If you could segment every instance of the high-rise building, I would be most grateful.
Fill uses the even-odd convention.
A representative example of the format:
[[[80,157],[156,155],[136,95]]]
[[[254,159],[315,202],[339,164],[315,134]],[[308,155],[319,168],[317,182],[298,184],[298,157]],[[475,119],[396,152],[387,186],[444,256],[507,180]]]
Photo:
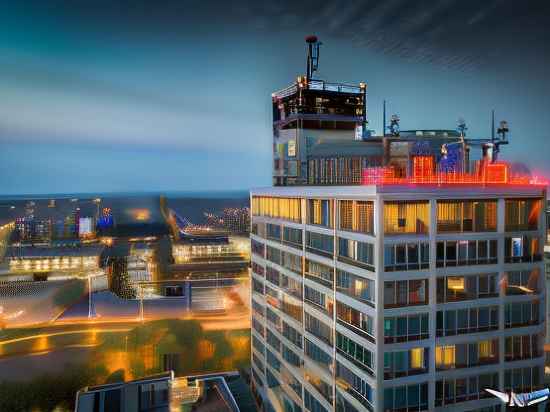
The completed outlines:
[[[546,234],[544,208],[546,185],[531,177],[512,177],[508,166],[485,157],[473,170],[468,164],[468,147],[462,134],[443,131],[396,132],[394,127],[391,136],[372,137],[365,133],[366,116],[362,118],[358,141],[349,126],[337,132],[340,140],[329,145],[318,138],[318,152],[334,163],[306,176],[305,167],[313,158],[299,158],[295,166],[280,167],[281,153],[299,153],[300,139],[275,154],[275,187],[251,191],[251,232],[252,384],[257,401],[265,411],[444,411],[502,411],[500,402],[483,389],[528,392],[541,386],[544,370],[545,292],[542,253]],[[351,92],[347,85],[321,85],[326,93],[312,101],[330,108],[333,102],[349,102],[349,108],[365,110],[366,90],[359,106],[359,93]],[[299,110],[285,117],[296,116],[296,125],[307,123],[323,136],[334,135],[339,119],[326,117],[325,109],[301,114]],[[319,84],[311,79],[309,73],[293,93],[319,90]],[[352,146],[381,157],[378,161],[365,160]],[[459,142],[460,150],[452,149],[451,139]],[[310,133],[298,128],[285,133]],[[345,116],[334,109],[333,116]]]

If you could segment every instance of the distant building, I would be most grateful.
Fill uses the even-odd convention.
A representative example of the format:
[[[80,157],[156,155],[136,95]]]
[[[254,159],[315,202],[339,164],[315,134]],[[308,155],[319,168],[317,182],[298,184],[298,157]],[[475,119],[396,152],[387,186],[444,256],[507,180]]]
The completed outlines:
[[[155,245],[144,242],[131,242],[130,247],[129,254],[127,258],[127,269],[130,283],[134,284],[140,282],[145,283],[154,281],[156,279],[157,267],[155,259]]]
[[[247,234],[250,230],[250,209],[246,207],[242,208],[225,208],[221,215],[210,213],[205,213],[206,223],[208,227],[216,228],[220,229],[221,228],[225,229],[231,233],[240,234]]]
[[[90,238],[94,236],[95,234],[95,229],[94,218],[92,217],[80,217],[79,220],[78,230],[78,234],[80,238]]]
[[[52,239],[56,240],[79,239],[80,210],[76,209],[64,216],[52,218]]]
[[[31,216],[22,217],[15,220],[16,241],[27,244],[42,244],[50,242],[52,238],[52,221],[48,218],[43,219],[34,217],[32,214]]]
[[[248,239],[236,236],[230,236],[223,234],[205,234],[199,235],[192,235],[183,237],[178,241],[173,242],[172,249],[172,254],[174,262],[171,268],[172,278],[184,278],[192,274],[195,279],[213,277],[220,275],[222,277],[239,277],[246,273],[248,269],[250,258],[250,249]]]
[[[253,400],[247,387],[237,372],[185,377],[174,377],[173,371],[127,382],[108,384],[84,388],[77,393],[76,400],[75,412],[161,412],[184,411],[229,412],[251,412],[255,411]]]
[[[100,245],[88,245],[84,246],[78,245],[76,246],[11,246],[8,250],[5,257],[9,264],[9,272],[17,274],[28,274],[39,273],[50,274],[63,273],[78,276],[91,271],[96,271],[100,270],[100,257],[104,247]]]

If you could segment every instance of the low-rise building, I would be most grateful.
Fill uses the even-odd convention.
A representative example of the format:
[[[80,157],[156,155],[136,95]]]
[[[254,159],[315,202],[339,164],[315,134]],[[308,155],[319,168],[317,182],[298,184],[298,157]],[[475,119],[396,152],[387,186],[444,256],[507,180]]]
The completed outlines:
[[[238,372],[232,372],[206,375],[182,377],[175,377],[173,372],[166,372],[161,374],[151,376],[127,382],[108,384],[84,388],[77,393],[75,412],[164,412],[188,410],[226,412],[254,412],[254,403],[246,385],[242,380]]]
[[[80,245],[73,246],[11,246],[6,253],[5,259],[8,263],[10,275],[29,275],[38,274],[48,277],[48,276],[61,275],[81,276],[87,273],[100,270],[100,258],[103,250],[103,246],[98,244],[84,245]]]

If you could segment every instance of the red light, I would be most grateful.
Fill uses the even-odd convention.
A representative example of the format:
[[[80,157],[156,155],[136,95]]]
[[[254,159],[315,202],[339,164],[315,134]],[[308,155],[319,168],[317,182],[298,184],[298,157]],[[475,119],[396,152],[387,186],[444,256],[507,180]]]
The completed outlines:
[[[415,181],[421,182],[426,181],[430,181],[433,177],[435,169],[435,161],[433,156],[414,156],[412,160],[413,160],[413,164],[412,177]]]
[[[503,162],[495,163],[489,163],[485,161],[477,161],[474,173],[442,172],[435,172],[435,160],[433,156],[414,156],[412,160],[412,171],[411,176],[403,178],[396,176],[395,170],[392,166],[368,168],[363,169],[362,180],[362,185],[407,184],[433,184],[431,185],[454,184],[485,185],[493,184],[532,185],[546,186],[549,183],[538,177],[518,176],[511,176],[509,165]]]

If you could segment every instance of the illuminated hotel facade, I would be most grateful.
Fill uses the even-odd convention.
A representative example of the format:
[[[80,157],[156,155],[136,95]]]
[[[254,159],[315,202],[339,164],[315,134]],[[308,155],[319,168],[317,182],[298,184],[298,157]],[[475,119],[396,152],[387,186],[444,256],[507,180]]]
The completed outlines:
[[[356,88],[315,81],[300,76],[295,85],[273,94],[274,118],[274,187],[251,191],[251,363],[253,392],[263,411],[399,411],[502,411],[501,402],[484,391],[484,387],[525,393],[543,385],[544,368],[545,299],[543,249],[546,236],[544,210],[547,185],[532,178],[515,176],[509,166],[487,156],[471,168],[465,135],[444,131],[420,131],[377,136],[366,133],[366,84]],[[483,142],[484,156],[494,147],[495,139]]]
[[[420,187],[371,185],[339,187],[287,187],[252,191],[252,333],[253,337],[252,364],[255,389],[276,410],[287,404],[307,410],[416,410],[496,410],[499,401],[484,395],[484,387],[529,391],[542,384],[544,364],[544,271],[541,259],[545,233],[542,203],[546,191],[540,187]]]

